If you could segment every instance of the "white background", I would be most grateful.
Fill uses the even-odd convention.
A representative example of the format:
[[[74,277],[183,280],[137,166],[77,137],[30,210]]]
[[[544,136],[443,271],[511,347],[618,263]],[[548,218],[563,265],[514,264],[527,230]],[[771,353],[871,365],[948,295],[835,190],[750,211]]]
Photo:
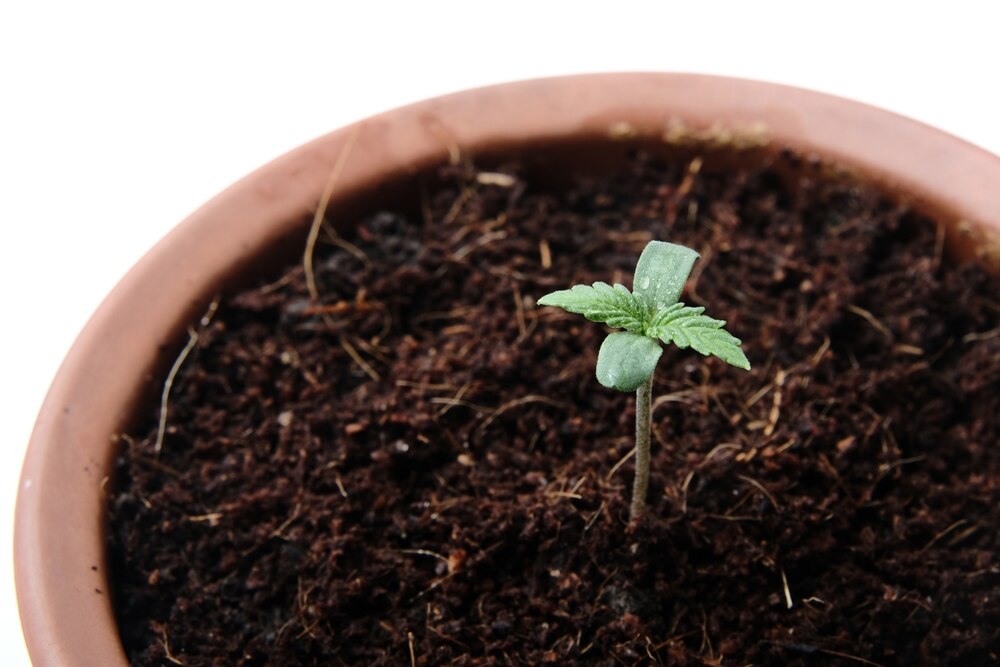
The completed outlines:
[[[668,70],[725,74],[798,85],[869,102],[928,122],[1000,154],[1000,17],[989,2],[717,2],[585,2],[523,1],[281,3],[233,2],[8,2],[0,12],[0,409],[0,666],[28,665],[17,619],[10,553],[13,509],[20,463],[35,415],[57,366],[92,310],[137,258],[189,212],[239,177],[300,143],[367,115],[431,96],[496,82],[568,73],[626,70]]]

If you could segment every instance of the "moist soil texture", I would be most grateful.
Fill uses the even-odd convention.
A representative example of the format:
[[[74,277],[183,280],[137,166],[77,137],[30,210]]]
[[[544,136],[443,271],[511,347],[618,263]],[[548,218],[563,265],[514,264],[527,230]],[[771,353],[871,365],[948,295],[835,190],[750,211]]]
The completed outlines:
[[[832,177],[822,164],[785,152],[736,168],[717,168],[711,155],[658,160],[640,155],[608,177],[584,178],[558,190],[535,184],[514,162],[488,172],[457,164],[428,177],[418,214],[380,212],[341,236],[325,228],[315,252],[315,300],[301,265],[239,294],[225,295],[172,382],[161,452],[156,452],[159,412],[153,408],[132,437],[122,436],[109,531],[115,609],[132,665],[239,666],[260,665],[986,665],[1000,662],[1000,279],[945,257],[939,224],[871,187]],[[600,387],[593,370],[605,327],[534,301],[547,292],[597,280],[627,284],[642,248],[653,238],[682,243],[702,252],[682,300],[728,322],[754,366],[748,373],[688,350],[665,348],[654,382],[652,471],[647,516],[629,526],[634,397]]]

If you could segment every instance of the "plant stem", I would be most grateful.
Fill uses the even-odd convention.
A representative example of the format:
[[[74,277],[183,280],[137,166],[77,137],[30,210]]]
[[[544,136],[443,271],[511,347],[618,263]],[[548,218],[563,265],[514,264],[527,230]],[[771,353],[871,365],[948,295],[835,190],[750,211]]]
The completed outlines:
[[[652,376],[636,390],[636,439],[635,474],[630,513],[630,519],[633,521],[639,518],[645,510],[649,476],[651,411]]]

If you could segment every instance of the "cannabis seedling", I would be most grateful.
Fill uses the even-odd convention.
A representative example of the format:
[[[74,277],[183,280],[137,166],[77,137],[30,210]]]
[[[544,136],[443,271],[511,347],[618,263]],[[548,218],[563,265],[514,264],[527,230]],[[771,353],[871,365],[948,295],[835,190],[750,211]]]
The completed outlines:
[[[596,366],[596,377],[603,386],[627,392],[636,391],[636,468],[630,516],[634,521],[645,509],[649,473],[652,377],[662,352],[660,341],[683,349],[689,347],[704,355],[713,355],[734,366],[749,370],[751,365],[740,347],[741,341],[723,329],[726,323],[703,315],[704,308],[684,306],[679,300],[686,281],[699,254],[686,246],[652,240],[642,252],[636,267],[632,293],[624,285],[596,282],[591,286],[581,285],[548,294],[538,300],[538,305],[555,306],[626,331],[610,333],[601,345]]]

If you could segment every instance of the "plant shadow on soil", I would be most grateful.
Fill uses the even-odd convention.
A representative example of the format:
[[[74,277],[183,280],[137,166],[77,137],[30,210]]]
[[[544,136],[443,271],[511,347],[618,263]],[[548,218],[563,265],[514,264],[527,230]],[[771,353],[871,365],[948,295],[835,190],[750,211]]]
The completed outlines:
[[[661,161],[641,154],[608,177],[581,179],[563,192],[537,187],[511,162],[497,175],[462,164],[443,168],[423,198],[422,217],[386,212],[367,218],[344,240],[325,231],[314,261],[321,301],[310,300],[300,265],[273,281],[225,298],[175,379],[162,452],[155,456],[156,413],[122,451],[109,521],[116,609],[124,644],[133,665],[280,665],[731,664],[994,664],[1000,643],[1000,279],[942,257],[936,222],[862,184],[827,178],[822,166],[785,152],[741,169],[714,169],[711,156]],[[533,305],[546,291],[599,280],[629,284],[637,256],[651,238],[686,244],[703,254],[681,300],[707,308],[741,339],[754,367],[750,374],[688,351],[666,348],[654,384],[652,473],[647,517],[631,529],[626,523],[632,464],[615,466],[631,449],[633,398],[598,386],[593,368],[604,329],[581,318]]]

